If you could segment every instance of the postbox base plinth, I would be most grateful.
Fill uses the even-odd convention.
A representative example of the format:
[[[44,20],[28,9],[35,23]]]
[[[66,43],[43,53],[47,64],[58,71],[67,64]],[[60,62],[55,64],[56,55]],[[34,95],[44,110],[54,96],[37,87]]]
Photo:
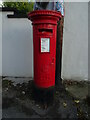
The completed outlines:
[[[33,88],[33,93],[34,99],[38,102],[42,104],[47,104],[48,105],[53,104],[54,98],[55,86],[54,86],[47,88],[40,88],[34,85]]]

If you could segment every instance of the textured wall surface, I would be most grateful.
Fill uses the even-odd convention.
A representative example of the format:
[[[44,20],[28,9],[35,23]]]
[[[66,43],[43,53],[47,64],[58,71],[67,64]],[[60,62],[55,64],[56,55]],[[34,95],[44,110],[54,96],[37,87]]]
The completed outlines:
[[[88,3],[84,3],[83,2],[79,3],[66,3],[65,6],[65,13],[64,30],[64,34],[63,47],[62,64],[62,78],[64,79],[81,80],[88,80]]]
[[[2,13],[0,11],[0,76],[2,76]]]
[[[3,12],[2,18],[1,15],[1,11],[0,13],[0,59],[0,76],[3,72],[3,75],[8,76],[29,77],[33,77],[33,47],[32,28],[31,23],[28,19],[24,18],[19,18],[21,19],[15,18],[7,18],[7,16],[8,12]],[[87,80],[88,78],[88,3],[84,3],[80,2],[82,3],[65,3],[65,12],[64,31],[63,45],[62,62],[62,77],[63,79],[82,80]],[[13,14],[11,11],[9,14]],[[2,23],[1,21],[2,19]],[[2,48],[2,52],[1,50]]]
[[[31,22],[26,18],[7,18],[7,14],[13,14],[12,12],[8,13],[9,12],[3,12],[2,17],[2,74],[5,76],[13,76],[24,77],[22,76],[27,77],[32,77],[33,75],[33,46],[32,29]]]

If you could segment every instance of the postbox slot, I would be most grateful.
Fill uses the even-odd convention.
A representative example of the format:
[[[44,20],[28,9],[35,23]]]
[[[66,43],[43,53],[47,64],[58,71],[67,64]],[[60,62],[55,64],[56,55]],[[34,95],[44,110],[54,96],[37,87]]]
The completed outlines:
[[[44,29],[39,29],[39,33],[48,33],[52,34],[53,33],[53,29],[48,29],[42,28]]]

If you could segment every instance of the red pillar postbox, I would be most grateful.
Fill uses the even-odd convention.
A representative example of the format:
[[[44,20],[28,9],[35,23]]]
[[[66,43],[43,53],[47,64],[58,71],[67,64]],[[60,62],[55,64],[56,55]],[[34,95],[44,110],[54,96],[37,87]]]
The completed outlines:
[[[56,55],[56,44],[57,28],[57,23],[61,17],[61,13],[59,12],[48,10],[37,10],[39,11],[34,11],[29,13],[28,16],[28,18],[32,21],[33,29],[33,40],[34,56],[34,82],[36,87],[43,88],[48,88],[54,86],[55,86],[55,71]]]

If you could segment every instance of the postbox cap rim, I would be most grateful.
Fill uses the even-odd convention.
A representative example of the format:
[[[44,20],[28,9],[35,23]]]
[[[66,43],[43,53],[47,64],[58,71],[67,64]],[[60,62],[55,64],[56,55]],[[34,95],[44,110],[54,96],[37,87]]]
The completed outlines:
[[[28,14],[28,19],[32,20],[35,16],[36,19],[36,17],[41,16],[46,16],[57,17],[59,20],[61,17],[61,12],[59,12],[52,10],[36,10],[34,11],[33,11],[29,13]]]

